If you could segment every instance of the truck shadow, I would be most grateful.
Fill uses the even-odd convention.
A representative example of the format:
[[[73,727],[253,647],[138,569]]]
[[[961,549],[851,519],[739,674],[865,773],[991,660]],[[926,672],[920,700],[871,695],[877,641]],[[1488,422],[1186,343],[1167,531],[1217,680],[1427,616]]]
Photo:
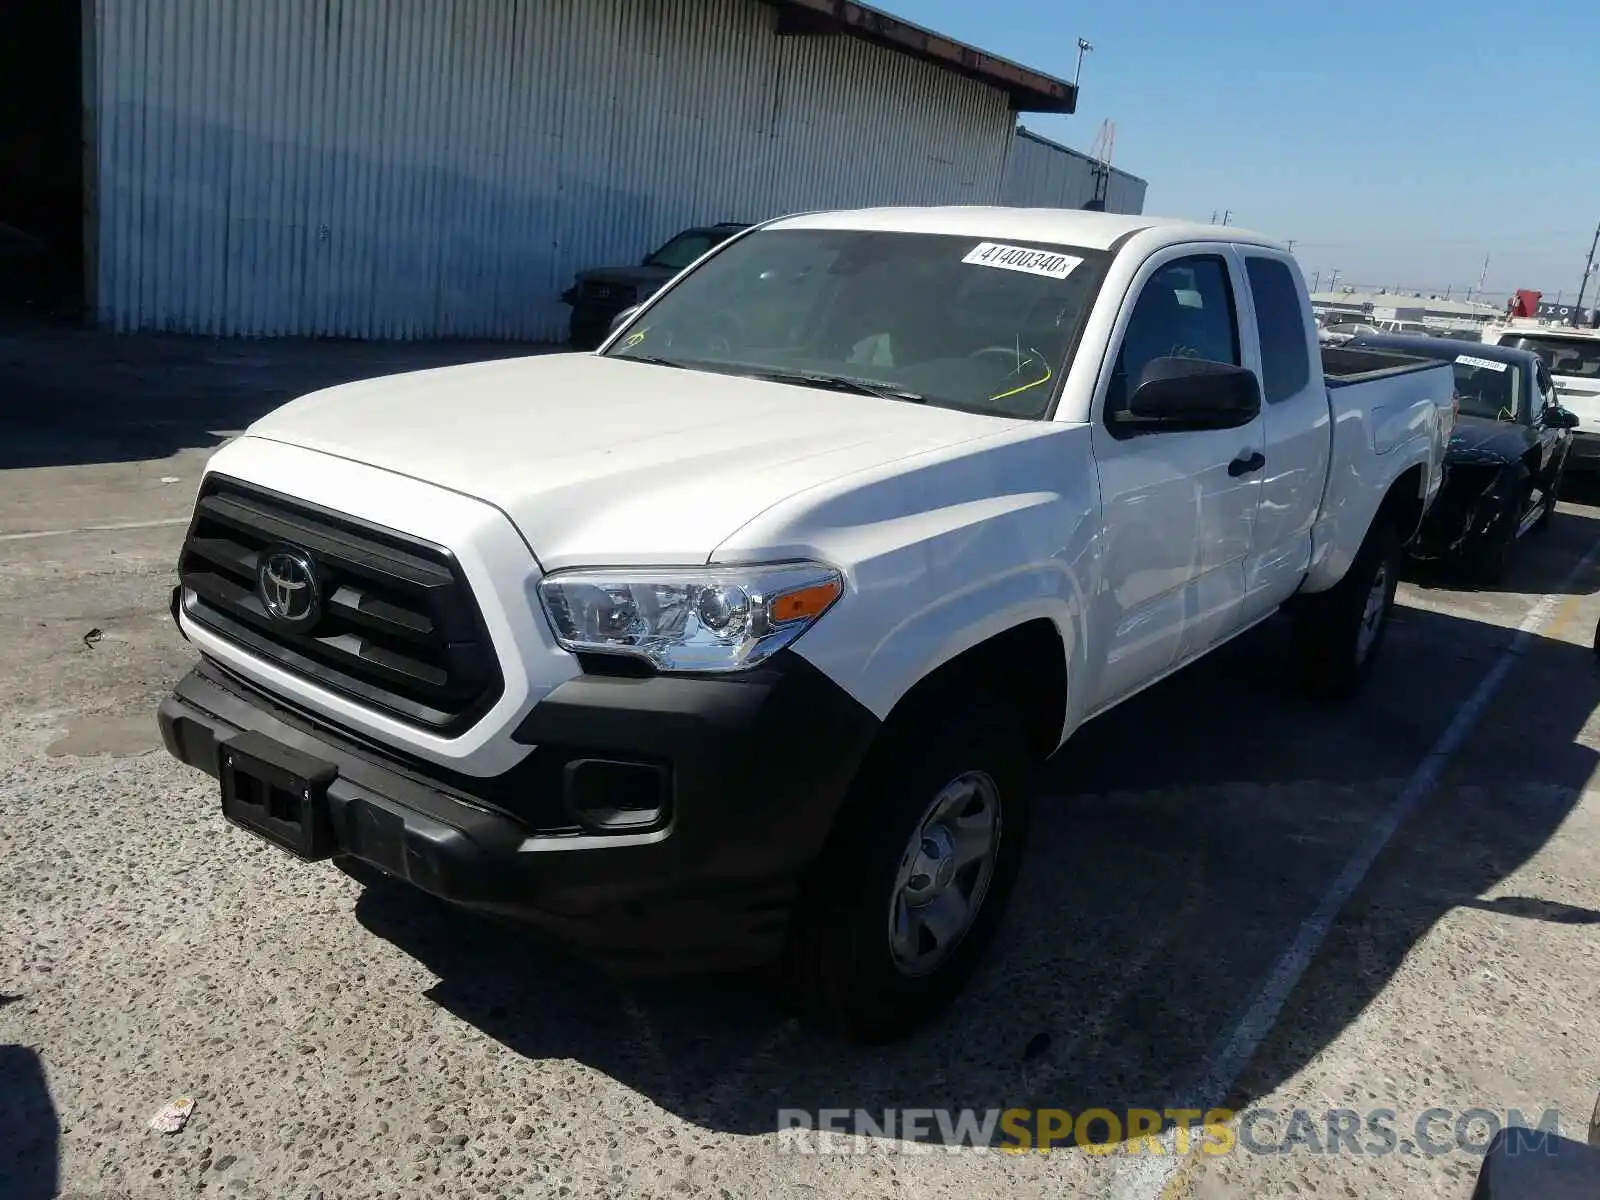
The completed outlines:
[[[41,1060],[33,1049],[19,1045],[0,1045],[0,1195],[10,1200],[50,1200],[58,1194],[58,1151],[60,1128]],[[0,1005],[18,1002],[22,998],[0,993]]]
[[[781,1127],[780,1110],[1045,1107],[1161,1110],[1195,1103],[1194,1083],[1209,1049],[1236,1026],[1279,956],[1410,775],[1515,635],[1504,626],[1410,608],[1400,610],[1380,667],[1358,704],[1331,708],[1300,700],[1281,678],[1285,631],[1272,622],[1089,726],[1052,765],[1037,807],[1030,856],[999,943],[968,991],[945,1016],[903,1043],[868,1051],[842,1045],[787,1018],[754,980],[616,981],[544,950],[518,933],[457,913],[400,887],[369,888],[357,904],[362,924],[420,960],[439,979],[429,998],[524,1057],[580,1060],[694,1124],[721,1131],[755,1135]],[[1485,898],[1544,845],[1590,780],[1597,755],[1576,739],[1600,700],[1600,670],[1587,646],[1535,635],[1437,788],[1398,833],[1334,929],[1232,1098],[1240,1105],[1293,1075],[1364,1011],[1435,922],[1458,906],[1484,907],[1507,918],[1587,923],[1596,917],[1528,894]],[[1412,1097],[1383,1098],[1402,1110]]]
[[[547,352],[549,348],[529,343],[468,341],[362,342],[305,338],[214,338],[180,335],[123,335],[7,314],[0,323],[0,470],[164,459],[186,448],[211,448],[289,400],[318,389],[373,376],[488,359]]]

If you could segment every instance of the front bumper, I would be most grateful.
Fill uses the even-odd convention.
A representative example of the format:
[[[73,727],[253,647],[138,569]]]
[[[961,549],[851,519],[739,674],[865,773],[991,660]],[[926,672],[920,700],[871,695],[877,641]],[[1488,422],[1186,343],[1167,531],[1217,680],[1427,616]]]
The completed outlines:
[[[489,780],[449,774],[343,733],[281,703],[207,660],[190,673],[159,707],[164,744],[175,757],[216,777],[229,745],[275,746],[332,770],[326,796],[332,854],[353,857],[448,901],[522,920],[562,944],[618,966],[639,970],[707,970],[755,965],[778,955],[799,883],[824,843],[834,817],[877,728],[876,718],[796,655],[785,653],[743,676],[623,678],[585,674],[558,687],[534,709],[515,736],[534,747],[517,768]],[[599,759],[653,765],[665,779],[665,811],[653,827],[620,833],[587,831],[574,816],[574,764]]]
[[[1489,538],[1500,533],[1502,522],[1516,519],[1510,504],[1511,477],[1503,471],[1478,468],[1449,470],[1434,502],[1428,509],[1411,549],[1412,557],[1421,560],[1449,559],[1467,555]]]

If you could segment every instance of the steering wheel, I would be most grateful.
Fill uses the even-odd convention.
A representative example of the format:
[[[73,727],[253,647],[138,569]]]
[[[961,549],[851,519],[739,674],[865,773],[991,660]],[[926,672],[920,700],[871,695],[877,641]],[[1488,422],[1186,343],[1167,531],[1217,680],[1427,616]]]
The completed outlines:
[[[1032,356],[1029,350],[1019,350],[1016,346],[994,345],[980,348],[970,352],[966,357],[975,358],[986,355],[1002,355],[1014,361]]]

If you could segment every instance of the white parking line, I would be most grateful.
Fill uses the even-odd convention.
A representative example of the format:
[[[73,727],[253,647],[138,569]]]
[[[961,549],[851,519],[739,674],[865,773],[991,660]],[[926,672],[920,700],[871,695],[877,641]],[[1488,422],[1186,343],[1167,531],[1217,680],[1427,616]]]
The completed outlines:
[[[1371,828],[1313,912],[1301,924],[1292,942],[1278,959],[1237,1026],[1206,1055],[1181,1102],[1204,1111],[1218,1107],[1275,1024],[1286,1001],[1310,965],[1334,923],[1396,831],[1434,789],[1445,767],[1458,751],[1512,667],[1600,555],[1598,540],[1568,574],[1560,591],[1544,595],[1518,626],[1517,632],[1410,777],[1403,791]],[[1175,1155],[1176,1131],[1170,1129],[1159,1139],[1163,1153],[1130,1155],[1115,1162],[1109,1194],[1119,1200],[1160,1200],[1188,1158]]]
[[[85,533],[102,532],[156,528],[187,524],[190,519],[189,515],[175,518],[59,529],[5,533],[0,533],[0,541],[14,541],[59,536],[67,536]]]

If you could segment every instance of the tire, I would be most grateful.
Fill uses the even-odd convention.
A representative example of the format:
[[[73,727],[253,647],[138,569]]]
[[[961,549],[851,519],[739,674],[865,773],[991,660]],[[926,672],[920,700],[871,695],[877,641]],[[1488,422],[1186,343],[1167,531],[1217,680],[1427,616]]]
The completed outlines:
[[[855,1043],[882,1043],[908,1034],[947,1005],[965,984],[994,936],[1019,870],[1028,823],[1029,793],[1036,762],[1020,721],[1006,707],[981,700],[929,721],[901,720],[873,750],[836,821],[834,833],[800,892],[780,973],[787,1000],[813,1022]],[[949,857],[951,818],[936,819],[951,803],[976,832],[985,806],[993,812],[993,852],[947,874],[941,866]],[[977,898],[965,926],[942,943],[920,919],[948,906],[963,895]],[[897,946],[891,931],[891,912],[900,917],[904,935]]]
[[[1296,615],[1293,636],[1293,653],[1301,688],[1317,698],[1344,699],[1353,695],[1364,682],[1378,656],[1389,627],[1403,556],[1402,540],[1393,525],[1385,522],[1373,526],[1342,581],[1326,592],[1306,595]]]

